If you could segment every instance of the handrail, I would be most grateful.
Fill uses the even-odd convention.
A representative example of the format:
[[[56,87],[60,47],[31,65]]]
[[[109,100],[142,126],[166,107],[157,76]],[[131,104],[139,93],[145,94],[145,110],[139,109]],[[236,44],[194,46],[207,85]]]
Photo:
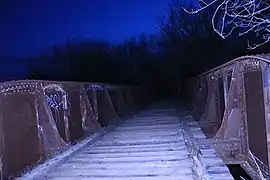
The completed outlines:
[[[228,62],[214,68],[212,68],[212,69],[205,72],[197,76],[197,77],[201,77],[203,76],[211,73],[218,70],[219,69],[226,67],[233,64],[234,63],[238,61],[240,61],[244,59],[249,59],[251,58],[256,59],[260,61],[267,62],[265,63],[270,63],[270,60],[265,58],[260,57],[257,55],[249,55],[245,56],[242,56],[234,59]],[[270,54],[263,54],[266,55],[270,55]]]
[[[34,80],[26,79],[24,80],[17,80],[1,82],[0,85],[0,87],[6,84],[15,83],[24,82],[28,83],[26,82],[32,83],[30,82],[37,83],[54,83],[58,84],[56,83],[67,84],[77,84],[88,85],[90,84],[104,86],[107,88],[111,89],[116,88],[139,88],[136,86],[129,86],[113,84],[104,83],[90,82],[83,82],[67,81],[56,81],[40,80]]]
[[[208,128],[204,131],[209,134],[210,139],[213,138],[218,146],[214,146],[223,159],[227,162],[239,163],[239,161],[243,161],[243,168],[252,175],[257,176],[257,179],[265,179],[264,176],[269,179],[269,161],[261,161],[262,158],[269,157],[269,152],[267,152],[267,148],[254,150],[251,154],[250,147],[257,145],[256,139],[259,138],[263,139],[263,142],[259,144],[263,147],[268,147],[269,139],[269,129],[266,128],[265,121],[269,119],[266,112],[269,107],[265,100],[267,100],[270,90],[263,87],[268,87],[267,76],[262,76],[262,73],[269,70],[270,66],[270,53],[266,54],[249,55],[236,58],[212,69],[193,77],[190,81],[191,83],[186,85],[186,94],[192,97],[192,98],[189,104],[196,103],[193,107],[196,111],[192,112],[194,116],[198,117],[198,123],[206,124]],[[250,123],[254,116],[259,117],[258,122],[260,122],[259,128],[265,128],[264,132],[267,133],[258,134],[254,131],[249,133],[250,129],[254,128],[254,122]],[[206,94],[202,94],[198,97],[196,96],[199,95],[197,84],[192,81],[194,80],[201,83],[201,79],[206,77],[207,87],[202,87]],[[227,117],[228,113],[236,108],[239,110],[239,114],[231,117]],[[220,76],[219,82],[215,81],[212,85],[212,80],[207,76],[213,76]],[[228,75],[227,72],[233,70],[230,79],[223,78]],[[252,74],[242,74],[254,70],[258,73]],[[229,133],[219,136],[219,132],[224,132],[226,131]],[[228,104],[231,97],[235,104]],[[233,141],[224,143],[224,139],[233,140]],[[234,72],[241,73],[234,78]],[[237,88],[237,89],[231,84],[233,81]],[[255,96],[252,98],[248,98],[248,96]],[[238,142],[233,142],[235,138]],[[259,155],[263,153],[265,157]],[[240,65],[241,69],[237,69]],[[249,78],[249,82],[245,80]],[[256,90],[260,87],[260,91]],[[208,98],[212,98],[212,100],[206,99]],[[259,102],[261,106],[257,106]],[[265,70],[261,68],[267,68]],[[214,109],[215,113],[212,113]]]

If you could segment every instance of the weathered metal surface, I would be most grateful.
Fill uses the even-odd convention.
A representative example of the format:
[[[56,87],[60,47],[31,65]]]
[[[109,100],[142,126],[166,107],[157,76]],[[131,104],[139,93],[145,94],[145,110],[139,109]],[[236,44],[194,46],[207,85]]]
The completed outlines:
[[[270,135],[269,124],[270,120],[269,111],[270,78],[269,73],[270,57],[269,53],[264,55],[246,56],[238,58],[191,79],[185,88],[186,95],[190,100],[188,102],[191,114],[202,128],[209,139],[213,138],[214,146],[218,153],[226,163],[241,163],[241,165],[254,179],[260,179],[269,178],[269,171],[270,145],[269,140]],[[201,82],[206,81],[206,86]]]
[[[54,156],[69,147],[71,143],[75,143],[89,135],[96,132],[101,128],[101,124],[105,122],[104,126],[108,125],[115,121],[118,117],[112,104],[110,96],[106,90],[111,88],[115,92],[126,93],[132,89],[137,93],[138,89],[133,87],[113,86],[98,84],[66,82],[32,81],[26,80],[24,81],[17,81],[7,82],[0,84],[0,180],[5,179],[18,173],[26,170],[45,160]],[[132,99],[126,99],[125,105],[126,111],[133,112]],[[131,97],[129,98],[137,98],[138,101],[141,97]]]
[[[269,164],[268,161],[267,142],[266,129],[265,112],[264,105],[263,92],[262,75],[261,71],[253,71],[245,73],[244,77],[245,77],[244,81],[245,87],[246,103],[247,117],[249,121],[247,121],[248,131],[248,135],[249,147],[252,152],[265,164]],[[260,138],[260,141],[257,140]]]
[[[79,151],[68,158],[57,167],[51,168],[35,177],[31,176],[35,179],[100,179],[104,180],[108,179],[141,179],[157,179],[164,180],[175,179],[181,179],[185,180],[192,179],[209,179],[229,180],[233,179],[229,171],[217,154],[214,148],[210,146],[206,147],[200,146],[198,142],[204,141],[206,139],[201,130],[193,120],[186,118],[183,109],[176,110],[173,108],[156,107],[143,111],[122,123],[117,126],[103,137],[93,144],[77,150]],[[26,177],[20,179],[26,180]]]
[[[1,116],[3,135],[3,141],[4,145],[2,151],[2,161],[3,165],[2,169],[3,173],[3,176],[16,173],[26,166],[32,165],[33,164],[40,160],[42,154],[42,150],[39,145],[38,126],[37,128],[36,123],[35,94],[1,94]]]

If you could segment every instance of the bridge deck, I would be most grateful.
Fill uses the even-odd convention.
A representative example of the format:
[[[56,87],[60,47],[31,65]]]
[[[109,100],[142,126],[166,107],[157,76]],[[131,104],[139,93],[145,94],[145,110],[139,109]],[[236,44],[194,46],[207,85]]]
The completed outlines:
[[[215,150],[208,147],[201,150],[201,155],[191,154],[194,150],[191,144],[194,144],[194,138],[205,138],[200,129],[194,126],[194,122],[187,122],[183,112],[181,116],[172,108],[160,108],[155,107],[148,110],[144,111],[121,123],[90,146],[81,149],[74,155],[57,167],[38,178],[34,179],[61,180],[85,179],[98,180],[118,180],[122,179],[159,180],[181,179],[186,180],[196,179],[200,176],[209,179],[217,179],[222,180],[233,179],[227,168],[216,154]],[[185,130],[185,124],[193,125]]]

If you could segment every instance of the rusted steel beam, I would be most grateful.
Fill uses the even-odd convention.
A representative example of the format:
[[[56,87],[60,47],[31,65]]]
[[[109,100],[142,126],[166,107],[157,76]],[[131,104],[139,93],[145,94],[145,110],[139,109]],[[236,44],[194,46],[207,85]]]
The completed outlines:
[[[30,80],[26,79],[24,80],[18,80],[2,82],[1,81],[0,86],[2,85],[14,83],[22,82],[27,83],[43,83],[60,84],[73,84],[90,85],[95,85],[105,87],[111,89],[125,89],[130,88],[135,89],[139,89],[139,87],[137,86],[124,85],[116,84],[101,83],[95,82],[83,82],[65,81],[56,81],[38,80]]]
[[[0,174],[1,180],[33,166],[50,158],[93,133],[97,132],[104,126],[111,124],[119,119],[119,115],[116,110],[127,113],[132,113],[143,100],[143,94],[136,92],[141,91],[138,87],[113,85],[97,83],[66,82],[54,81],[22,80],[18,81],[5,82],[0,84]],[[112,104],[112,97],[108,90],[116,92],[121,96],[125,97],[125,101],[120,104]],[[130,93],[128,92],[133,91],[133,95],[128,97],[124,94]],[[134,98],[137,102],[137,106],[133,106]]]
[[[197,76],[198,77],[200,77],[214,72],[219,70],[230,66],[237,63],[237,62],[242,61],[246,59],[253,59],[263,62],[270,63],[270,53],[268,54],[254,55],[242,56],[234,59],[228,62],[214,68],[210,69],[210,70],[203,73]]]
[[[249,164],[253,172],[249,174],[256,174],[256,178],[269,178],[270,158],[270,105],[269,101],[270,87],[270,54],[263,54],[261,55],[245,56],[237,58],[224,64],[192,78],[186,87],[185,92],[189,92],[189,96],[192,100],[189,104],[192,104],[190,111],[195,119],[202,128],[208,138],[212,138],[219,143],[214,143],[215,147],[222,158],[229,163],[243,162],[245,164]],[[202,82],[206,79],[204,85]],[[242,166],[247,168],[247,165]],[[231,148],[224,148],[227,146]]]

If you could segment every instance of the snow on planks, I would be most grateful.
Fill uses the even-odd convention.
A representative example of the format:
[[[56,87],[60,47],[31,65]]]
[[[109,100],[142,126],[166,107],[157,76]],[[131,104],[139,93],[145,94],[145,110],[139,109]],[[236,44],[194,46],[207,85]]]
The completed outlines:
[[[151,109],[141,112],[135,117],[129,119],[119,125],[112,131],[107,134],[92,145],[81,150],[66,161],[43,176],[35,179],[60,180],[73,180],[77,179],[88,180],[164,180],[191,180],[199,178],[194,175],[196,170],[194,160],[189,151],[184,138],[182,124],[181,122],[182,118],[177,115],[174,109],[167,109]],[[209,179],[214,179],[218,177],[225,180],[233,179],[226,168],[222,167],[222,174],[218,173],[219,169],[212,169],[217,173],[212,176],[208,174]],[[220,158],[215,156],[213,160],[220,162]]]

